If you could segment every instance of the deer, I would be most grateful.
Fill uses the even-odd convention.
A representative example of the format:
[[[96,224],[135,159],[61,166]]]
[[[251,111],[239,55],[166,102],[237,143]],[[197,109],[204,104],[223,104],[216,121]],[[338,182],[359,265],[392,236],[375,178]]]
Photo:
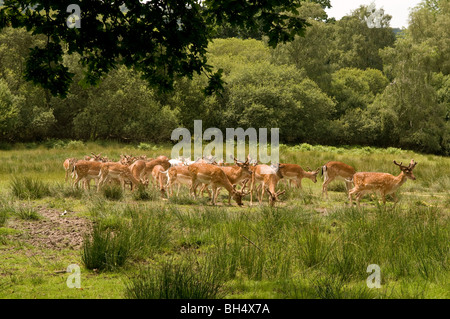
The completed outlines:
[[[386,195],[391,195],[394,199],[394,208],[398,200],[397,199],[395,193],[399,187],[405,183],[408,179],[415,180],[417,179],[413,174],[413,170],[417,164],[413,159],[408,166],[403,166],[401,161],[399,165],[394,159],[393,163],[399,167],[401,171],[398,176],[394,176],[388,173],[372,172],[359,172],[354,174],[351,181],[355,186],[349,192],[350,207],[353,204],[352,195],[356,194],[356,200],[358,208],[360,208],[360,199],[364,194],[378,192],[382,197],[384,207],[386,207]]]
[[[65,170],[65,182],[68,182],[68,180],[70,172],[72,172],[74,164],[78,161],[76,158],[68,158],[63,162],[63,166]]]
[[[161,193],[161,196],[164,196],[165,192],[164,184],[165,186],[167,183],[167,176],[165,172],[164,171],[164,167],[161,165],[155,165],[152,170],[152,174],[154,181],[155,179],[156,184],[159,184],[159,188]]]
[[[90,156],[86,156],[85,155],[84,160],[89,161],[94,161],[101,162],[102,160],[102,158],[101,153],[97,154],[94,154],[92,151],[91,153],[92,157]]]
[[[284,168],[281,168],[281,172],[284,178],[286,178],[290,183],[292,179],[296,184],[298,188],[302,189],[302,185],[301,183],[303,178],[307,178],[311,180],[312,182],[316,183],[317,181],[317,175],[320,170],[320,166],[317,170],[313,171],[308,167],[307,166],[308,171],[303,170],[303,169],[300,165],[294,164],[282,164]]]
[[[241,182],[245,180],[248,182],[252,175],[252,171],[250,170],[250,166],[249,162],[251,158],[248,156],[245,162],[239,161],[235,158],[233,158],[236,165],[232,166],[216,165],[223,171],[224,171],[232,185],[236,185]],[[229,206],[231,203],[231,195],[229,192],[228,202]],[[242,187],[244,190],[246,182]],[[220,190],[219,188],[218,194]]]
[[[276,186],[280,179],[281,179],[278,174],[268,174],[264,176],[263,184],[264,184],[266,192],[268,193],[269,197],[269,204],[272,208],[274,206],[276,201],[278,201],[278,197],[286,192],[284,190],[276,192]],[[260,202],[262,202],[262,198],[263,194],[261,196]]]
[[[110,179],[118,179],[124,191],[125,191],[125,181],[130,181],[132,184],[132,191],[136,185],[137,186],[142,184],[140,180],[136,179],[131,172],[128,165],[124,165],[120,163],[114,162],[110,162],[108,163],[103,163],[100,168],[100,171],[98,175],[99,179],[97,186],[97,191],[99,192],[104,183]]]
[[[90,189],[90,180],[93,179],[96,181],[99,179],[99,175],[101,167],[103,163],[96,161],[92,161],[80,160],[73,164],[73,171],[75,178],[75,180],[72,185],[78,187],[79,182],[83,179],[85,180],[84,188]]]
[[[339,180],[343,180],[345,181],[347,193],[352,188],[352,184],[351,179],[356,172],[356,170],[351,166],[342,162],[335,161],[331,161],[326,163],[326,164],[322,166],[322,173],[324,180],[322,187],[322,198],[325,193],[327,200],[328,196],[327,188],[330,183],[335,179]]]
[[[152,172],[153,168],[157,165],[161,165],[166,171],[170,166],[169,159],[165,156],[158,156],[157,158],[148,160],[137,160],[129,166],[132,174],[135,179],[139,180],[143,183],[148,177]]]
[[[224,187],[228,191],[239,206],[243,206],[242,198],[248,194],[241,191],[236,190],[235,186],[232,185],[224,171],[219,167],[211,164],[203,163],[196,163],[187,167],[191,176],[191,191],[193,192],[199,182],[207,185],[211,185],[213,192],[211,200],[212,205],[216,205],[217,191],[217,187]],[[194,193],[194,199],[196,196],[195,191]]]
[[[189,185],[189,189],[190,187],[192,178],[187,165],[183,166],[175,166],[171,167],[167,170],[160,173],[167,175],[167,180],[168,196],[173,194],[173,185],[178,183],[178,187],[176,196],[178,196],[181,184]]]
[[[264,180],[265,175],[276,174],[280,180],[283,176],[281,170],[285,165],[277,163],[279,164],[272,164],[271,166],[264,164],[256,165],[251,167],[252,173],[251,183],[250,190],[250,205],[254,204],[253,203],[253,194],[254,188],[257,183],[262,183],[262,193],[259,201],[261,205],[265,189],[264,186],[265,185]]]

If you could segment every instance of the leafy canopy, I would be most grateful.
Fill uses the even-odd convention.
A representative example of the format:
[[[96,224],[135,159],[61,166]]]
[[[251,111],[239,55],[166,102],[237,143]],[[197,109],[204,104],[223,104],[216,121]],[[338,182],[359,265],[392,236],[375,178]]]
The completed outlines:
[[[45,35],[47,39],[45,44],[31,49],[25,68],[25,78],[47,89],[55,96],[66,96],[74,75],[63,63],[63,55],[66,50],[68,54],[78,53],[82,56],[81,63],[86,69],[82,82],[88,85],[97,84],[106,73],[120,65],[140,71],[143,77],[150,84],[164,91],[173,89],[174,81],[178,76],[192,78],[194,74],[208,74],[209,83],[205,90],[208,94],[214,90],[221,89],[223,84],[220,70],[215,71],[207,62],[206,56],[208,44],[214,35],[216,25],[226,24],[245,29],[259,28],[268,38],[269,45],[273,47],[279,43],[293,40],[295,36],[303,33],[308,22],[298,16],[299,0],[154,0],[150,1],[128,0],[54,0],[5,0],[0,10],[0,29],[9,26],[15,28],[24,27],[36,35]],[[66,12],[69,4],[76,4],[81,8],[80,28],[69,28],[66,21],[73,12]],[[328,6],[328,1],[318,1]]]

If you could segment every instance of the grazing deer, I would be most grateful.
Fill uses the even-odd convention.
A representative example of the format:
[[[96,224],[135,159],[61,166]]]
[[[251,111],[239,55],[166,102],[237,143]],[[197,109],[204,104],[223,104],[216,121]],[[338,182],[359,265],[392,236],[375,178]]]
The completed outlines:
[[[279,182],[280,178],[278,174],[268,174],[264,176],[264,180],[263,182],[265,189],[269,196],[269,204],[272,208],[274,206],[276,201],[278,201],[278,197],[286,192],[285,191],[285,190],[276,192],[276,186]],[[260,204],[262,201],[262,197],[264,193],[263,192],[260,199]],[[265,185],[268,185],[268,187],[266,186]]]
[[[150,161],[145,162],[145,169],[142,173],[145,180],[145,178],[149,179],[148,176],[152,173],[153,169],[156,165],[161,165],[164,169],[165,170],[169,169],[171,165],[168,158],[165,156],[158,156],[158,157]]]
[[[352,181],[356,186],[349,191],[350,207],[352,204],[352,195],[355,194],[358,208],[360,207],[360,199],[364,194],[377,192],[381,194],[384,206],[386,203],[386,195],[392,194],[396,205],[397,199],[395,193],[400,186],[408,179],[414,180],[417,178],[413,175],[412,171],[417,164],[413,159],[408,166],[403,166],[401,162],[399,165],[396,161],[392,162],[400,168],[401,172],[398,176],[394,176],[388,173],[368,172],[360,172],[353,174]]]
[[[248,156],[245,162],[239,161],[234,157],[235,166],[229,166],[217,165],[223,171],[224,171],[232,185],[236,185],[246,179],[248,180],[252,176],[252,172],[250,169],[249,158]],[[231,204],[231,194],[229,194],[228,203]],[[245,183],[242,188],[242,190],[245,186]],[[218,194],[220,190],[219,188]]]
[[[148,160],[137,160],[130,165],[130,170],[134,178],[141,181],[142,183],[146,180],[149,180],[148,176],[152,174],[152,169],[157,165],[161,165],[166,171],[170,166],[169,159],[165,156],[160,156],[156,158]]]
[[[285,166],[279,163],[276,165],[272,164],[271,166],[263,164],[257,165],[251,167],[252,172],[252,176],[250,190],[250,205],[252,205],[253,195],[254,188],[257,183],[262,183],[262,193],[259,201],[261,205],[265,189],[264,184],[264,179],[265,175],[270,175],[274,174],[277,175],[278,179],[282,179],[283,177],[281,169]]]
[[[307,178],[311,180],[315,183],[317,182],[317,174],[319,173],[320,167],[317,170],[313,171],[308,167],[308,171],[303,170],[303,168],[296,164],[281,164],[284,166],[281,168],[281,172],[283,176],[283,177],[291,182],[292,179],[301,190],[302,186],[301,182],[303,178]]]
[[[191,192],[197,187],[200,182],[207,185],[211,185],[213,192],[211,200],[213,205],[217,204],[216,203],[217,193],[217,187],[224,187],[228,191],[239,206],[243,205],[242,201],[242,197],[248,194],[241,191],[237,191],[233,185],[232,185],[224,171],[219,167],[211,164],[201,163],[196,163],[187,167],[191,176]],[[194,198],[196,196],[194,191]]]
[[[325,193],[327,200],[328,196],[327,188],[330,183],[335,179],[340,180],[344,180],[346,184],[347,193],[352,186],[352,182],[349,181],[356,172],[354,168],[342,162],[331,161],[322,166],[322,173],[324,180],[322,187],[322,197]]]

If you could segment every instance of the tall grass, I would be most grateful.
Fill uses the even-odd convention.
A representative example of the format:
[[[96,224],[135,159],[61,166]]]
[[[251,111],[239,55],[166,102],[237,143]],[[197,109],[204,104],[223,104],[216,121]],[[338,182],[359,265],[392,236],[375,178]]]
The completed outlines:
[[[222,194],[216,207],[211,206],[207,197],[193,199],[183,186],[179,197],[173,196],[167,201],[162,201],[159,192],[150,188],[110,196],[94,192],[75,191],[62,184],[64,180],[63,159],[101,152],[111,158],[122,153],[157,155],[170,154],[170,148],[162,148],[152,154],[134,146],[86,144],[82,146],[73,142],[73,148],[56,148],[57,142],[54,147],[43,151],[39,149],[0,151],[0,158],[5,164],[0,167],[0,176],[9,176],[10,172],[31,176],[27,182],[18,177],[16,182],[6,180],[5,187],[13,193],[16,201],[42,196],[54,196],[69,203],[94,221],[95,227],[86,236],[81,251],[83,263],[86,268],[139,274],[128,281],[126,291],[127,298],[215,298],[234,296],[274,296],[282,298],[357,298],[448,297],[444,287],[449,277],[449,243],[450,225],[448,217],[450,180],[450,159],[441,157],[422,155],[400,150],[387,150],[332,148],[310,148],[306,144],[299,150],[289,147],[283,149],[281,161],[315,168],[331,160],[340,160],[355,166],[360,171],[377,171],[398,174],[398,169],[391,160],[407,162],[413,158],[419,163],[415,169],[416,181],[408,181],[399,189],[400,200],[395,209],[390,201],[385,209],[366,196],[361,210],[345,207],[344,183],[338,181],[330,189],[330,201],[321,200],[321,179],[315,184],[308,179],[303,180],[303,191],[283,185],[278,186],[286,191],[274,208],[269,207],[266,198],[261,206],[244,207],[228,206],[226,192]],[[365,271],[370,264],[380,265],[382,289],[368,289],[365,282],[369,274]],[[4,218],[19,218],[15,213],[20,205],[4,205]],[[3,212],[0,208],[0,227]],[[19,190],[14,194],[13,185]],[[50,192],[40,192],[41,188]]]
[[[156,268],[149,267],[140,271],[138,275],[130,279],[126,284],[125,294],[126,298],[135,299],[209,299],[222,298],[223,296],[221,289],[223,285],[223,281],[217,274],[214,269],[207,264],[200,264],[195,261],[190,260],[183,262],[179,262],[169,259]]]
[[[114,270],[125,265],[131,254],[131,245],[128,234],[124,231],[113,231],[98,224],[93,226],[92,232],[84,236],[83,242],[82,257],[81,255],[82,262],[87,269],[108,270]]]
[[[10,183],[10,189],[13,195],[14,196],[20,199],[39,199],[46,196],[49,196],[51,193],[49,185],[41,181],[41,180],[29,177],[13,177]]]

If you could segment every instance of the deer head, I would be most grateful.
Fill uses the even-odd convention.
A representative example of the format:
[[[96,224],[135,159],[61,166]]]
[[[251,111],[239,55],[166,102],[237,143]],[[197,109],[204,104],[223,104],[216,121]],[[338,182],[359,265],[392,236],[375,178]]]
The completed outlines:
[[[269,195],[269,204],[272,208],[274,206],[276,201],[278,201],[278,197],[286,192],[285,191],[285,190],[280,191],[273,193],[270,191],[268,187],[266,187],[266,190]]]
[[[415,167],[417,164],[417,162],[416,162],[412,159],[409,165],[410,166],[403,166],[402,163],[402,161],[399,165],[394,159],[393,163],[398,166],[405,176],[410,179],[414,180],[417,178],[413,175],[412,171]]]

